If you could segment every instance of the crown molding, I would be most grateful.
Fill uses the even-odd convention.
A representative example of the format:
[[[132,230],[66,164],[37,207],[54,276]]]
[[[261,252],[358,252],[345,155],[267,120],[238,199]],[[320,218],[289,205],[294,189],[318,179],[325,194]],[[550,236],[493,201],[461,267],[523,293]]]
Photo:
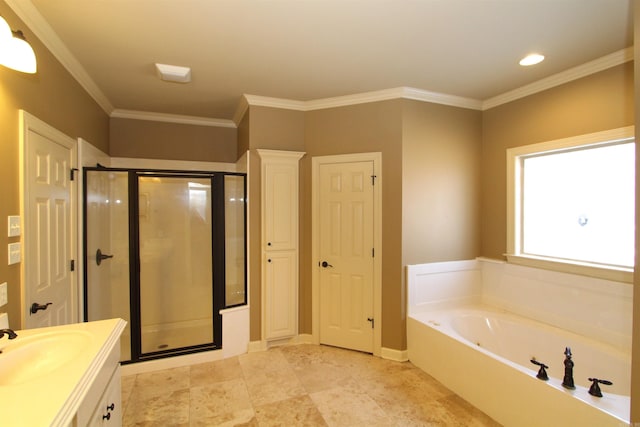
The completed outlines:
[[[236,111],[233,117],[233,122],[235,123],[236,127],[239,127],[241,122],[244,117],[245,113],[248,111],[249,105],[245,95],[244,95],[240,97],[240,100],[236,109]]]
[[[233,120],[221,119],[202,117],[170,114],[140,111],[120,109],[114,109],[109,117],[116,118],[161,122],[215,127],[234,128],[238,127]]]
[[[308,111],[306,107],[307,101],[299,101],[287,99],[261,96],[257,95],[245,94],[243,96],[249,106],[261,106],[266,107],[286,109],[300,111]]]
[[[389,89],[361,93],[350,95],[327,98],[305,101],[301,101],[245,94],[244,97],[248,105],[255,106],[261,106],[301,111],[309,111],[355,105],[372,102],[376,102],[395,99],[409,99],[446,105],[479,110],[482,106],[482,102],[478,100],[451,95],[427,91],[419,89],[407,87],[398,87]]]
[[[581,78],[633,60],[634,56],[633,47],[628,47],[600,58],[572,68],[532,83],[494,97],[487,99],[482,102],[482,110],[486,110],[513,101]]]
[[[482,101],[470,98],[462,97],[454,95],[445,94],[407,87],[403,88],[403,94],[402,98],[451,106],[477,110],[481,110],[482,106]]]
[[[30,0],[4,0],[7,4],[45,46],[61,63],[65,68],[96,102],[108,115],[114,110],[113,106],[86,71],[73,55],[51,27],[42,16]]]

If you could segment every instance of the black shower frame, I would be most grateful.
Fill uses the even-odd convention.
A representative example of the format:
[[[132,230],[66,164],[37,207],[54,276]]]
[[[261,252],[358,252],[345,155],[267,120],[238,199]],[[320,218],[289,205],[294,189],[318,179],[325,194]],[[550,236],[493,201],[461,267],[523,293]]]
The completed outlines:
[[[247,198],[247,186],[246,173],[214,171],[196,171],[105,167],[99,164],[95,167],[83,167],[83,321],[88,322],[88,273],[87,210],[87,175],[89,171],[114,172],[128,172],[129,220],[129,274],[131,349],[131,360],[120,362],[125,364],[214,350],[222,348],[222,317],[220,310],[247,305]],[[213,336],[210,343],[142,354],[141,347],[140,278],[140,261],[138,256],[139,244],[139,223],[130,219],[136,218],[139,210],[138,176],[197,178],[210,178],[212,187],[212,280]],[[244,224],[244,303],[226,306],[225,229],[225,186],[224,176],[244,176],[243,185],[244,200],[243,202]]]

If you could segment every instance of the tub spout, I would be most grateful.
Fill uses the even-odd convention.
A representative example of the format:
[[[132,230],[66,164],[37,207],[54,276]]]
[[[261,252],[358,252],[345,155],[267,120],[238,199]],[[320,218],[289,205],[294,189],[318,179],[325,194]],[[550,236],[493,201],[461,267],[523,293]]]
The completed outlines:
[[[540,368],[536,376],[538,379],[546,381],[549,379],[548,375],[546,371],[549,367],[543,363],[540,362],[534,359],[529,360],[535,365],[539,366]]]
[[[592,381],[592,384],[589,390],[589,394],[590,394],[597,397],[601,397],[603,396],[601,390],[599,386],[599,384],[607,385],[611,385],[613,384],[611,381],[598,379],[596,378],[588,378],[589,381]]]
[[[0,338],[4,337],[5,333],[7,335],[10,340],[17,338],[18,335],[11,329],[0,329]]]
[[[575,389],[575,386],[573,376],[573,371],[574,363],[572,360],[572,355],[570,347],[566,347],[564,352],[565,356],[564,365],[565,367],[563,380],[562,385],[566,388],[571,389]]]

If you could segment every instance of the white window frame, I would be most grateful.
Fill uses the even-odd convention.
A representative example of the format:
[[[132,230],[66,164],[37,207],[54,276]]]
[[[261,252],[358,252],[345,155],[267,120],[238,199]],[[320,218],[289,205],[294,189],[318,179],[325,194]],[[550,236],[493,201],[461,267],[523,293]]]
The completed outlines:
[[[522,184],[522,162],[525,157],[535,154],[566,151],[578,147],[605,145],[613,143],[634,142],[634,125],[621,128],[550,141],[524,146],[507,149],[507,251],[506,255],[508,262],[539,268],[589,276],[629,283],[633,283],[633,268],[626,268],[566,260],[547,257],[532,256],[521,252],[522,244]]]

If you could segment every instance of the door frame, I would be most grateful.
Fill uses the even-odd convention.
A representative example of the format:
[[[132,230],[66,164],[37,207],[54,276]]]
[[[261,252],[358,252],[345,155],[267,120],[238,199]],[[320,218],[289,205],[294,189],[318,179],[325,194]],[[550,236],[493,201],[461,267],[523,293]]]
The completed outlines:
[[[19,181],[21,229],[21,241],[22,246],[20,267],[21,285],[21,318],[22,328],[28,328],[30,292],[28,285],[31,276],[30,269],[26,268],[26,264],[32,262],[27,256],[26,244],[28,240],[28,235],[31,231],[27,226],[30,222],[33,213],[27,209],[31,194],[28,184],[28,176],[33,173],[27,164],[28,154],[32,148],[30,143],[29,132],[32,131],[50,139],[70,150],[70,169],[67,173],[77,172],[78,156],[78,147],[77,140],[70,137],[24,110],[19,110],[19,162],[20,166]],[[74,180],[70,180],[70,225],[69,229],[70,259],[75,261],[76,267],[74,271],[70,271],[71,282],[70,287],[71,300],[69,304],[71,310],[70,319],[71,323],[78,323],[78,296],[79,292],[78,271],[78,222],[77,213],[78,205],[77,192],[78,172]]]
[[[320,271],[318,266],[320,249],[320,194],[319,190],[320,170],[320,165],[369,161],[373,161],[375,181],[373,188],[374,194],[373,212],[374,218],[373,224],[374,231],[373,242],[375,250],[375,255],[373,259],[373,311],[375,321],[373,335],[374,339],[373,348],[373,355],[381,356],[382,306],[382,258],[383,254],[382,241],[382,153],[377,152],[361,153],[312,157],[312,263],[311,267],[312,273],[312,343],[320,344]]]

